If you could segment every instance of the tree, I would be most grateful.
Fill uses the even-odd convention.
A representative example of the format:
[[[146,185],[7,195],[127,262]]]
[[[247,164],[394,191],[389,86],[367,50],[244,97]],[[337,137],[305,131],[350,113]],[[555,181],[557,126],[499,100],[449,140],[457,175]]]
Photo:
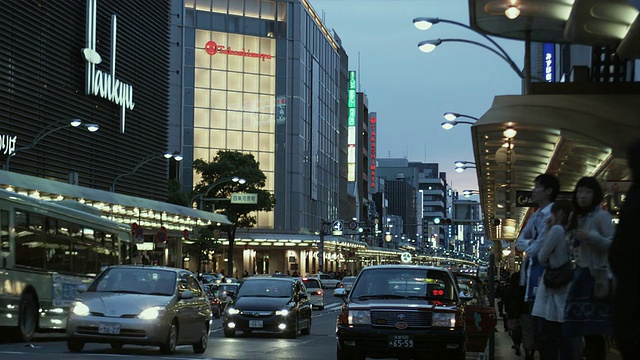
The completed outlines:
[[[181,191],[181,184],[178,180],[174,179],[170,179],[168,182],[168,189],[167,202],[175,204],[184,206],[188,206],[188,202],[190,197],[190,195]]]
[[[245,184],[230,181],[221,183],[202,197],[216,199],[211,203],[205,202],[205,210],[214,210],[227,216],[232,225],[223,227],[229,236],[227,276],[233,276],[233,259],[236,228],[251,228],[257,223],[256,216],[251,214],[260,211],[272,211],[275,204],[275,196],[263,188],[266,186],[266,177],[252,154],[237,152],[239,151],[220,150],[210,163],[200,159],[194,160],[193,166],[195,171],[203,178],[194,189],[196,194],[201,194],[209,186],[219,180],[236,176],[246,180]],[[257,204],[233,204],[228,200],[221,201],[217,199],[229,199],[232,192],[257,193]]]
[[[220,229],[213,225],[204,226],[199,229],[197,236],[193,239],[193,243],[189,244],[185,246],[185,252],[191,256],[197,263],[197,273],[202,273],[202,264],[203,258],[208,257],[208,253],[211,251],[219,251],[221,248],[219,237]]]

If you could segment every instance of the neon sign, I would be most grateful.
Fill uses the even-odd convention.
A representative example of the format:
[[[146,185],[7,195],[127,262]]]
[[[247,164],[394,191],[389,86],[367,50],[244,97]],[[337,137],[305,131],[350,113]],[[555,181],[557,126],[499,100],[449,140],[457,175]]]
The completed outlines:
[[[555,58],[555,48],[554,44],[550,43],[543,43],[543,58],[544,78],[546,82],[555,82],[554,66]]]
[[[356,107],[356,71],[349,71],[348,96],[348,169],[348,181],[353,183],[356,179],[356,114],[357,116]]]
[[[376,149],[377,127],[377,113],[370,113],[369,122],[370,143],[369,146],[369,158],[370,166],[369,164],[370,178],[370,189],[373,190],[377,189],[376,176],[377,162]]]
[[[230,46],[226,47],[223,45],[219,45],[213,41],[208,41],[205,45],[204,49],[208,54],[212,56],[218,53],[229,55],[248,57],[259,58],[263,61],[272,59],[272,55],[263,53],[254,53],[244,48],[240,51],[232,50]]]
[[[114,13],[111,17],[111,56],[110,73],[106,73],[96,68],[96,65],[102,63],[102,58],[96,50],[96,37],[97,33],[96,29],[97,17],[97,0],[87,0],[86,27],[86,48],[81,49],[86,62],[86,71],[85,93],[88,95],[93,95],[101,97],[121,106],[120,119],[121,134],[125,132],[125,113],[126,109],[133,110],[135,106],[133,99],[133,87],[123,82],[116,78],[117,28],[117,17]]]

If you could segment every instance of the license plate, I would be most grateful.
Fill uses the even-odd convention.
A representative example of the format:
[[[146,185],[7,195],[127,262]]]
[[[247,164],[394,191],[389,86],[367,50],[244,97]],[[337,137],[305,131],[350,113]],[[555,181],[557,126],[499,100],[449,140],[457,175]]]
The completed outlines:
[[[261,320],[250,320],[249,323],[249,327],[252,328],[262,328],[263,326],[263,321]]]
[[[390,335],[388,338],[388,347],[393,348],[413,348],[414,346],[413,336],[407,335]]]
[[[100,323],[99,326],[99,333],[102,334],[119,334],[120,332],[120,324],[116,323]]]

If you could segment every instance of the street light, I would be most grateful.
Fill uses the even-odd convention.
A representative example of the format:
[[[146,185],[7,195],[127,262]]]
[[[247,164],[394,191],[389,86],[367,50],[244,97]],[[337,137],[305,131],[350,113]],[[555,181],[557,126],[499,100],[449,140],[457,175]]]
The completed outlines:
[[[422,41],[418,44],[418,48],[422,51],[427,53],[433,51],[436,47],[445,42],[458,42],[467,43],[479,46],[488,50],[492,52],[509,64],[512,69],[521,79],[525,79],[525,75],[523,71],[519,69],[513,60],[505,53],[501,52],[490,47],[485,44],[476,41],[464,39],[452,38],[446,38],[444,39],[438,39],[426,40]]]
[[[477,190],[463,190],[463,192],[462,192],[464,197],[471,197],[473,195],[478,195],[481,193]]]
[[[31,143],[27,146],[20,148],[15,149],[14,152],[8,155],[6,161],[5,166],[5,170],[8,171],[10,170],[10,163],[11,159],[17,152],[22,151],[28,150],[34,147],[44,138],[52,133],[60,130],[70,126],[73,127],[78,127],[82,125],[90,132],[95,132],[99,130],[99,125],[95,124],[83,124],[81,119],[73,119],[70,121],[64,120],[55,122],[48,125],[39,132]],[[53,127],[57,125],[61,126]]]
[[[115,188],[117,181],[121,178],[125,176],[133,175],[140,167],[153,160],[163,157],[166,159],[170,159],[173,158],[177,161],[181,161],[184,157],[177,151],[173,153],[168,152],[162,155],[150,155],[146,157],[146,158],[142,160],[135,166],[131,172],[126,173],[118,175],[113,181],[110,188],[110,192],[115,192]]]
[[[466,165],[475,165],[475,162],[465,161],[455,161],[454,164],[457,167],[462,167]]]
[[[452,128],[458,124],[468,124],[472,125],[480,119],[469,115],[457,113],[449,112],[444,113],[445,122],[441,123],[442,129],[448,130]],[[456,119],[461,118],[469,118],[475,121],[468,121],[458,120]]]
[[[246,184],[246,179],[235,176],[224,178],[215,182],[206,188],[204,192],[194,195],[189,202],[189,206],[192,206],[194,201],[198,198],[200,198],[200,202],[198,208],[202,210],[202,198],[208,194],[212,189],[220,184],[227,182],[235,182],[241,184]]]

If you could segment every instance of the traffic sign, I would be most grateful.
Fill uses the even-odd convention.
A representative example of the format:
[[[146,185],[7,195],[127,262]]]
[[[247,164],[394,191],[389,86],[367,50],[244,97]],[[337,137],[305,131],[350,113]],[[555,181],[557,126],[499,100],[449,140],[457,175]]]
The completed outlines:
[[[341,220],[337,220],[332,222],[332,234],[336,236],[342,235],[343,228],[344,226],[344,222]]]
[[[358,222],[354,220],[351,220],[348,225],[349,229],[352,230],[356,230],[358,227]]]
[[[402,263],[410,263],[412,258],[411,254],[409,252],[405,252],[401,254],[401,259]]]

